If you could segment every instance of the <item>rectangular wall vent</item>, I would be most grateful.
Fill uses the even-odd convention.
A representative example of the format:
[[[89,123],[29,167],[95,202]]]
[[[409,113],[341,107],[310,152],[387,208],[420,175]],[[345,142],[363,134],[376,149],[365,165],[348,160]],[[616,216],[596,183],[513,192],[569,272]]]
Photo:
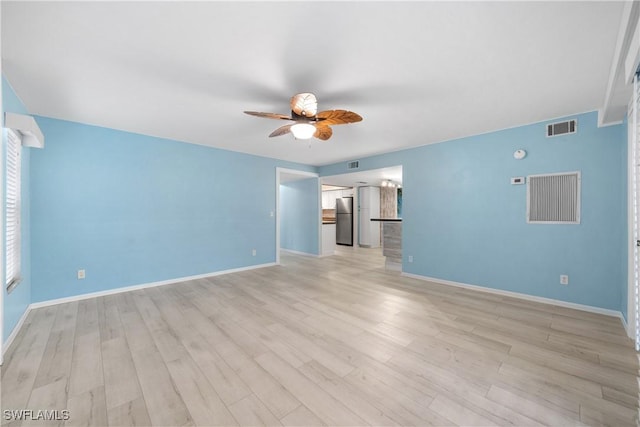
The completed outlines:
[[[564,224],[580,224],[580,198],[581,176],[579,171],[556,174],[532,175],[527,177],[527,223]]]
[[[351,161],[353,162],[349,162],[347,167],[349,168],[347,169],[358,169],[359,167],[359,161]]]
[[[551,137],[566,134],[571,134],[577,132],[577,119],[567,121],[554,123],[547,125],[547,137]]]

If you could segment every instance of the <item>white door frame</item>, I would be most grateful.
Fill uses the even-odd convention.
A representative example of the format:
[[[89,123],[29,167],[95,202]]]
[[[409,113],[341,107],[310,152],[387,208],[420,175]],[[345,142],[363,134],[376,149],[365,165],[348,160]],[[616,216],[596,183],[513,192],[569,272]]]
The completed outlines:
[[[628,169],[628,234],[628,271],[627,320],[626,325],[627,333],[630,338],[635,339],[636,325],[636,292],[637,282],[636,273],[637,269],[636,228],[636,200],[637,196],[636,181],[636,175],[637,171],[635,162],[636,152],[634,145],[635,143],[634,118],[635,107],[631,104],[628,113],[628,143],[627,147]],[[632,104],[634,103],[636,97],[633,97]]]
[[[627,191],[628,225],[627,233],[628,239],[627,310],[626,328],[628,336],[634,340],[636,349],[639,350],[640,339],[638,335],[640,331],[639,314],[639,278],[640,267],[639,248],[636,243],[640,238],[640,232],[638,219],[640,203],[640,184],[638,180],[640,172],[638,151],[640,138],[638,130],[638,103],[639,91],[637,75],[640,64],[640,46],[637,42],[640,25],[637,14],[639,2],[625,2],[623,10],[614,61],[614,66],[611,73],[605,101],[607,105],[613,96],[611,94],[615,87],[615,80],[621,72],[624,77],[626,84],[632,84],[632,95],[627,110],[627,132],[628,136],[627,147]],[[627,46],[623,47],[628,42]]]
[[[322,230],[321,225],[322,221],[321,186],[318,173],[278,167],[276,167],[275,177],[276,181],[276,209],[275,213],[276,227],[276,248],[275,246],[276,254],[276,265],[280,264],[280,196],[281,175],[284,174],[299,175],[301,179],[318,178],[318,204],[319,208],[317,213],[318,217],[318,254],[321,254],[322,242]]]
[[[627,144],[628,174],[628,194],[627,198],[628,214],[628,255],[627,318],[626,327],[628,336],[634,340],[637,350],[640,343],[638,336],[639,329],[638,324],[639,320],[638,315],[640,268],[640,255],[637,243],[640,238],[640,226],[639,222],[640,216],[640,166],[638,162],[640,155],[638,151],[640,147],[639,117],[639,94],[640,90],[637,77],[634,77],[633,86],[633,92],[627,114],[627,129],[628,139]]]

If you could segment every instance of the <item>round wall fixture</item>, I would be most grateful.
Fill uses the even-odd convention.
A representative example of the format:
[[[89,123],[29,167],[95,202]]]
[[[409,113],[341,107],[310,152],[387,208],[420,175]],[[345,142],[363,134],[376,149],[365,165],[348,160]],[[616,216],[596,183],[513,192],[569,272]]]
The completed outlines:
[[[522,149],[519,149],[515,151],[513,155],[515,159],[519,160],[525,158],[527,154],[527,152],[526,151]]]

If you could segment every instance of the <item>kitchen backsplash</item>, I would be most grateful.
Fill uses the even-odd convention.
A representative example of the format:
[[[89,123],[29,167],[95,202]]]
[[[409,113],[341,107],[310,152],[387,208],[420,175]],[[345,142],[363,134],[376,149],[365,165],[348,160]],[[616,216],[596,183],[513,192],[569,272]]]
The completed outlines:
[[[334,209],[322,209],[322,218],[323,222],[328,221],[335,221],[336,219],[336,210]]]

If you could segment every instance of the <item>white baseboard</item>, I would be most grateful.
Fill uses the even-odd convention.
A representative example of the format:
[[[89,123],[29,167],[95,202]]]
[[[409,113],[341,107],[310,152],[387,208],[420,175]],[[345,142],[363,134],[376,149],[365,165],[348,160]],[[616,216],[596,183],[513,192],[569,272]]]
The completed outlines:
[[[400,262],[391,260],[389,257],[385,257],[385,269],[389,271],[393,271],[402,272],[402,263]]]
[[[34,303],[29,306],[32,308],[39,308],[59,304],[87,299],[126,292],[142,289],[167,285],[217,276],[273,266],[277,263],[265,263],[251,266],[225,270],[197,275],[190,276],[143,284],[124,287],[72,296],[63,298]]]
[[[23,315],[3,345],[2,360],[6,352],[19,332],[29,312],[33,309],[82,300],[121,293],[137,290],[179,283],[233,273],[274,266],[277,263],[266,263],[264,264],[254,265],[246,267],[237,268],[202,274],[143,284],[123,287],[103,291],[81,294],[68,297],[49,300],[30,304],[25,311]]]
[[[286,252],[292,254],[304,256],[315,257],[319,257],[319,255],[317,254],[310,253],[299,251],[292,250],[283,248],[281,248],[280,251],[282,252]]]
[[[622,313],[619,311],[592,306],[558,300],[549,298],[535,296],[527,294],[504,290],[491,288],[463,283],[402,272],[402,276],[431,282],[451,286],[511,297],[525,300],[553,305],[594,313],[620,318],[624,326],[626,324]]]
[[[634,339],[632,331],[629,324],[627,322],[621,312],[620,314],[620,318],[623,326],[629,338]]]
[[[321,253],[319,256],[318,254],[318,258],[325,258],[329,256],[334,256],[336,253],[336,251],[330,251],[332,252]]]
[[[31,304],[26,309],[13,329],[11,333],[7,338],[2,347],[3,351],[0,357],[0,367],[4,361],[4,356],[7,350],[11,345],[17,336],[28,316],[31,310]]]

